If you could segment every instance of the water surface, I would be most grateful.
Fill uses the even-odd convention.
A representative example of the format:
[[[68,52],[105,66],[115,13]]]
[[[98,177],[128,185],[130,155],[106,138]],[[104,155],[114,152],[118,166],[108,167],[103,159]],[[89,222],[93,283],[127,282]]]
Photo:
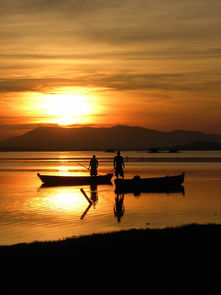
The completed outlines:
[[[42,188],[41,183],[37,176],[37,172],[44,174],[88,175],[88,170],[82,166],[88,166],[88,161],[92,154],[96,154],[100,160],[99,173],[103,174],[109,172],[112,168],[112,160],[115,154],[103,152],[77,152],[0,152],[0,244],[3,245],[40,240],[56,240],[72,236],[134,228],[162,228],[168,226],[174,226],[192,223],[221,223],[221,152],[189,152],[174,154],[165,153],[159,154],[150,154],[142,152],[121,152],[126,159],[125,177],[132,177],[138,175],[145,177],[175,175],[185,171],[186,175],[184,187],[184,192],[158,193],[151,193],[116,195],[114,191],[114,185],[100,185],[95,188],[88,186],[73,186]],[[84,189],[93,202],[91,207],[79,189]],[[157,161],[151,161],[154,157]]]

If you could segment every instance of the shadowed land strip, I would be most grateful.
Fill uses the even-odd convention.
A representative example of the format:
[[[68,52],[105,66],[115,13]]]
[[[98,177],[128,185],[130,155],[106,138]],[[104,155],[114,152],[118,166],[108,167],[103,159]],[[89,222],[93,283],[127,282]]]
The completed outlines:
[[[166,291],[176,291],[176,294],[202,294],[206,294],[220,294],[220,268],[221,260],[220,256],[221,248],[221,225],[210,224],[204,225],[193,224],[180,227],[160,229],[156,229],[132,230],[69,238],[57,241],[37,242],[7,246],[0,246],[0,255],[1,263],[6,261],[6,266],[11,269],[18,268],[16,275],[20,272],[20,268],[25,265],[28,272],[33,276],[33,270],[38,270],[40,278],[42,275],[42,271],[46,270],[46,277],[48,280],[48,274],[54,273],[59,274],[58,282],[61,280],[61,274],[65,272],[66,274],[71,276],[71,284],[76,285],[76,278],[84,279],[86,285],[92,277],[92,284],[88,285],[90,289],[96,283],[105,281],[108,287],[116,288],[117,281],[117,290],[126,286],[133,287],[137,290],[148,290],[152,289],[156,292],[151,294],[171,294]],[[158,291],[163,291],[163,293],[155,293]]]
[[[47,259],[55,257],[60,258],[64,257],[80,259],[91,257],[111,257],[116,256],[127,257],[150,257],[150,254],[157,253],[161,255],[166,252],[168,254],[180,253],[182,255],[187,253],[191,254],[202,252],[212,255],[216,253],[220,256],[221,246],[221,225],[211,224],[203,225],[191,224],[186,226],[160,229],[135,229],[123,231],[98,234],[94,234],[86,236],[74,237],[56,241],[52,241],[27,243],[5,246],[0,246],[0,257],[16,258],[21,257],[25,258],[34,256]]]

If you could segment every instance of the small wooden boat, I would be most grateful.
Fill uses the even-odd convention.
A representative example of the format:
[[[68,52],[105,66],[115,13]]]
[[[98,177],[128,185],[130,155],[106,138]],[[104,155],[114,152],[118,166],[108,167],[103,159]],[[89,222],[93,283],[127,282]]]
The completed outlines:
[[[126,192],[132,191],[131,192],[139,191],[141,192],[158,190],[161,191],[169,191],[174,188],[180,186],[184,181],[184,175],[185,177],[184,171],[182,174],[175,176],[170,176],[154,178],[142,178],[139,176],[135,176],[134,178],[130,179],[115,179],[115,183],[116,191],[121,192],[125,191]]]
[[[43,183],[43,184],[51,186],[68,185],[84,185],[103,184],[109,184],[111,183],[111,179],[113,175],[114,174],[109,174],[94,176],[71,176],[51,175],[42,175],[38,173],[37,175]]]
[[[154,187],[154,186],[138,188],[140,187],[127,187],[115,188],[115,194],[131,194],[131,193],[135,196],[139,196],[143,193],[150,193],[171,194],[178,193],[183,195],[184,197],[185,193],[185,190],[183,186],[181,185],[175,185],[167,187],[165,186],[157,187],[159,186]]]

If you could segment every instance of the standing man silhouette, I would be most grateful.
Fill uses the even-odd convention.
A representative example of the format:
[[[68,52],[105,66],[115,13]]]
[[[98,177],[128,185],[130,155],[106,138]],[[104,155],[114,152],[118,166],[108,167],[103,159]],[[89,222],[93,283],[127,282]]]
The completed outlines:
[[[124,164],[124,160],[122,156],[120,155],[120,151],[118,151],[116,156],[114,158],[114,163],[115,175],[118,179],[118,176],[122,176],[120,177],[124,178],[124,170],[123,172]]]
[[[94,154],[90,161],[89,165],[90,173],[91,176],[97,176],[97,173],[98,161],[95,155]]]

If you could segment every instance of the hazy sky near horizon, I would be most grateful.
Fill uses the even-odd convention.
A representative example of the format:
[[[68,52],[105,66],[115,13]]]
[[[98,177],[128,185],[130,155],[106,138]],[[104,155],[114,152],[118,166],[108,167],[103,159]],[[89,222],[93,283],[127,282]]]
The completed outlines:
[[[136,125],[164,131],[179,129],[193,130],[221,134],[221,40],[220,36],[221,24],[221,1],[215,0],[103,0],[1,0],[0,21],[0,139],[27,131],[42,124],[84,124],[92,126],[102,125],[109,126],[119,124]]]

